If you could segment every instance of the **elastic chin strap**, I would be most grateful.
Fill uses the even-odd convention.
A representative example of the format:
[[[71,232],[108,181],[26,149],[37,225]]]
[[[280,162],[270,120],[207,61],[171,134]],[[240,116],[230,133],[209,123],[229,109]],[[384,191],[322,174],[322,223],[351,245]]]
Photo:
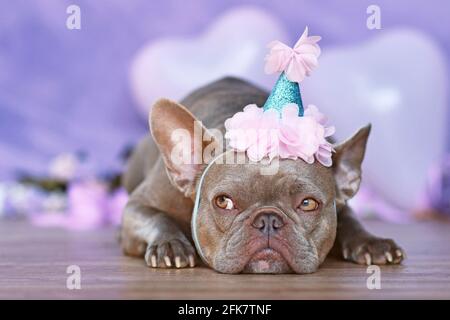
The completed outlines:
[[[199,243],[196,225],[197,220],[198,216],[198,211],[200,203],[200,196],[203,183],[205,177],[208,171],[215,161],[225,154],[224,152],[213,159],[208,165],[203,172],[200,178],[196,194],[193,211],[191,221],[191,231],[194,243],[198,253],[203,262],[207,265],[209,265],[205,257],[201,247]]]

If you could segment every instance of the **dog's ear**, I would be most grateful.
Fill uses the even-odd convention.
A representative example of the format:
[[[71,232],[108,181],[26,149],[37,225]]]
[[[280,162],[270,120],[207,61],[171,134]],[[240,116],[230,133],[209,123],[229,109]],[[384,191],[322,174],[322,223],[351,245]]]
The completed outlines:
[[[204,165],[203,156],[203,152],[207,146],[215,141],[212,134],[197,120],[193,114],[182,105],[167,99],[159,99],[153,106],[149,115],[149,124],[152,135],[161,153],[171,183],[179,189],[187,197],[192,197],[195,192],[195,184],[197,176]]]
[[[364,158],[367,142],[371,128],[370,124],[360,129],[351,137],[345,141],[335,146],[336,153],[333,156],[333,167],[336,184],[336,199],[337,205],[343,206],[346,201],[353,197],[358,191],[361,181],[361,166]]]

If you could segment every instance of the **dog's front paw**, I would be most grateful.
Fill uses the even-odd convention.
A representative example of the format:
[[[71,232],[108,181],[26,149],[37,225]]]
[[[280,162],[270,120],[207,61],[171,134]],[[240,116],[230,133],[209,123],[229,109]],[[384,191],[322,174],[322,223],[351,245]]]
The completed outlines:
[[[378,265],[389,264],[399,264],[406,257],[405,253],[393,240],[380,238],[371,236],[353,239],[347,243],[342,244],[342,255],[345,260],[351,261],[356,263],[369,265],[374,264]]]
[[[150,243],[148,245],[145,256],[145,261],[149,267],[158,268],[170,268],[174,267],[178,268],[193,267],[195,266],[195,251],[194,249],[187,239],[173,239],[169,240],[161,240]]]

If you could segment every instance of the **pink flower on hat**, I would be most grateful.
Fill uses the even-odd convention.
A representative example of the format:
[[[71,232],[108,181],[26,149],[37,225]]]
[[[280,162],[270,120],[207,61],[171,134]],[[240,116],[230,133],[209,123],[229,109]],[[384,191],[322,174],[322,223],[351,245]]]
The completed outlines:
[[[323,165],[328,167],[332,165],[332,145],[325,139],[334,133],[334,127],[326,126],[326,117],[313,105],[308,106],[303,117],[298,117],[298,106],[294,104],[289,104],[283,107],[281,115],[274,110],[264,111],[255,105],[249,105],[232,117],[226,120],[225,124],[226,132],[225,137],[228,141],[229,146],[237,151],[246,152],[250,160],[259,161],[266,156],[271,160],[276,156],[286,159],[302,159],[308,163],[313,163],[316,159]]]
[[[278,113],[274,110],[270,110],[265,112],[255,104],[250,104],[245,107],[242,112],[238,112],[232,117],[225,121],[225,126],[226,130],[225,137],[228,141],[229,146],[237,151],[246,152],[250,160],[255,161],[259,161],[265,156],[269,156],[270,160],[276,155],[274,148],[277,142],[277,134],[279,118]]]

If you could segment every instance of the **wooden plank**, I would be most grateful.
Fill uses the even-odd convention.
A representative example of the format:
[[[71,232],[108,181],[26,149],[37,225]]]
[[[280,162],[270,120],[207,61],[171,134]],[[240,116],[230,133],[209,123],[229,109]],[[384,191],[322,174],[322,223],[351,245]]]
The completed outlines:
[[[318,272],[310,275],[223,275],[203,267],[191,269],[153,269],[146,267],[143,260],[123,256],[115,239],[115,230],[110,228],[97,231],[81,232],[70,232],[59,229],[36,228],[21,222],[1,222],[0,223],[0,299],[20,298],[69,299],[90,298],[137,299],[242,299],[392,299],[396,298],[417,299],[450,299],[450,223],[418,223],[406,225],[395,225],[377,222],[365,222],[369,229],[377,234],[396,239],[406,250],[408,258],[401,266],[381,266],[381,290],[369,290],[366,286],[367,277],[366,268],[329,257]],[[73,264],[81,266],[81,290],[67,290],[66,285],[66,268]]]

